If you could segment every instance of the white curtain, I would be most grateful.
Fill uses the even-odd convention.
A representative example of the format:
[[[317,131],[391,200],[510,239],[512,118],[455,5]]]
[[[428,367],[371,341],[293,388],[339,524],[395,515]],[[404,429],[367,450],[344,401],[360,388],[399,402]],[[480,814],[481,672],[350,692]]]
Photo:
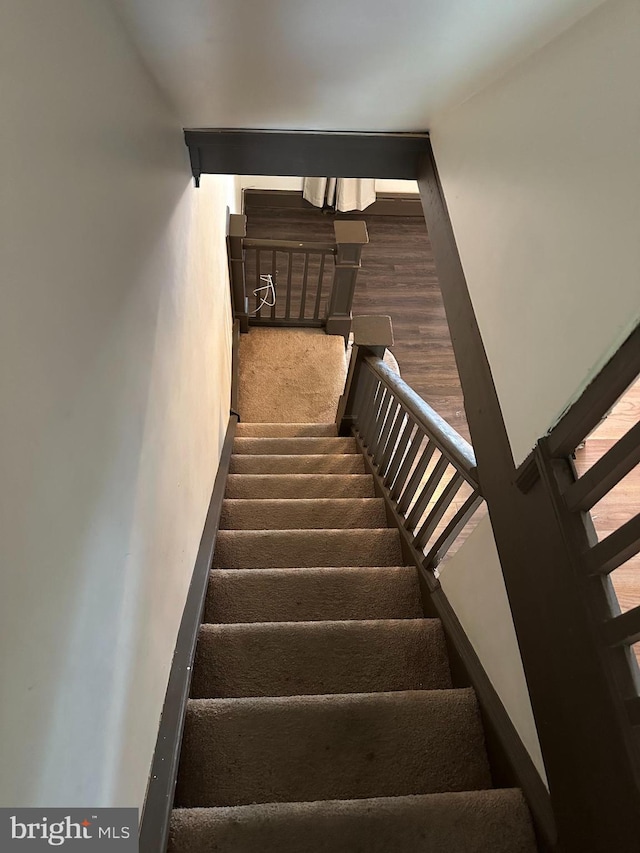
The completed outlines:
[[[316,207],[335,207],[336,210],[344,212],[355,210],[363,210],[376,200],[375,185],[375,179],[365,178],[336,178],[317,177],[304,179],[303,188],[303,197]]]

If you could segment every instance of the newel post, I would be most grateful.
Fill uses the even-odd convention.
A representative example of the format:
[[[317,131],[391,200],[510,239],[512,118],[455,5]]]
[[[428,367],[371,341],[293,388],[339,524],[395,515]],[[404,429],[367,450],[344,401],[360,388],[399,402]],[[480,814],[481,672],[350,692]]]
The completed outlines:
[[[336,423],[339,435],[349,436],[357,414],[355,408],[356,397],[361,385],[363,374],[363,360],[369,356],[384,357],[385,349],[394,344],[392,325],[390,316],[358,316],[353,319],[353,331],[354,339],[344,391],[338,403]]]
[[[369,242],[366,224],[364,221],[338,220],[334,222],[335,239],[337,247],[333,284],[327,310],[326,329],[327,334],[343,335],[346,344],[351,328],[351,312],[358,271],[361,265],[361,248]]]
[[[229,228],[227,242],[233,318],[239,320],[240,332],[248,332],[248,300],[246,295],[244,238],[246,237],[246,215],[236,214],[231,214],[229,218]]]

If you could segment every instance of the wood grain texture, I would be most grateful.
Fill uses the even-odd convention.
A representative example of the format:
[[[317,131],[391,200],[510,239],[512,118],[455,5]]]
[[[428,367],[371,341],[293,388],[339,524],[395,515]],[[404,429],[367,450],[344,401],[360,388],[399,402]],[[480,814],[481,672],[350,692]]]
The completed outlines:
[[[332,240],[334,219],[360,219],[366,221],[370,242],[362,250],[362,266],[358,276],[353,308],[353,315],[386,314],[392,316],[395,344],[391,349],[398,362],[403,379],[467,440],[469,436],[460,384],[429,238],[423,217],[410,217],[367,215],[367,211],[337,215],[291,209],[264,208],[248,210],[247,235],[252,238],[265,237],[275,239]]]

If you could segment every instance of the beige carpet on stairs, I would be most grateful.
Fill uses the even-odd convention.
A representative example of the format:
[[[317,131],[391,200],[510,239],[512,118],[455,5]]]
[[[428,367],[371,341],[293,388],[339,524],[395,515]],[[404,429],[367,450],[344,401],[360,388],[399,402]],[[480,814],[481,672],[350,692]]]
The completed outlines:
[[[239,423],[228,482],[197,650],[184,730],[168,853],[535,853],[536,846],[526,804],[519,790],[494,790],[475,691],[453,686],[444,632],[439,619],[424,619],[416,567],[404,565],[397,528],[387,528],[386,513],[353,439],[338,437],[334,424],[304,422],[312,410],[308,399],[306,413],[296,410],[297,424]]]
[[[342,336],[326,335],[322,330],[308,329],[292,329],[252,328],[249,333],[241,335],[239,366],[239,411],[243,422],[283,423],[317,423],[334,421],[339,396],[343,392],[347,365],[344,342]]]

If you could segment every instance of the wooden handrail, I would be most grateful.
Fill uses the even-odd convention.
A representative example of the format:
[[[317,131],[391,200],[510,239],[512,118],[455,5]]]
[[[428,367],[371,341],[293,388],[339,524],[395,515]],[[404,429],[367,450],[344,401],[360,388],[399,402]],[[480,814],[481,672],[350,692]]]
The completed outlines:
[[[318,253],[337,254],[337,247],[334,243],[330,243],[307,241],[298,241],[257,238],[246,238],[243,240],[245,249],[262,249],[291,252],[308,253]]]
[[[256,325],[324,328],[328,334],[342,335],[347,343],[351,329],[352,307],[362,248],[369,241],[365,221],[338,220],[334,223],[335,241],[302,241],[246,237],[246,215],[230,215],[228,249],[234,319],[240,319],[242,332],[248,331],[249,325]],[[248,254],[254,265],[256,304],[249,309],[246,262]],[[264,292],[262,275],[265,268],[275,286],[273,294],[276,298],[266,304],[259,295]],[[304,269],[301,282],[293,280],[292,272],[295,256],[304,256]],[[326,259],[330,257],[333,268],[331,286],[325,284]],[[280,281],[275,281],[278,268],[278,253],[284,257],[282,269],[287,268]],[[298,309],[292,313],[292,289],[300,298]],[[270,255],[270,262],[263,263],[265,255]]]
[[[433,590],[437,584],[435,573],[437,566],[482,503],[473,450],[469,444],[395,373],[383,362],[384,350],[394,342],[391,321],[389,316],[354,317],[354,343],[344,392],[339,402],[336,421],[340,435],[353,434],[375,470],[375,475],[391,514],[398,524],[410,550],[426,573],[428,584]],[[471,487],[471,495],[466,497],[461,507],[450,518],[454,497],[466,481]]]
[[[382,359],[374,356],[370,356],[365,359],[365,363],[405,406],[410,414],[444,455],[473,487],[479,487],[477,476],[475,455],[470,444],[434,410],[406,383],[384,363]]]

